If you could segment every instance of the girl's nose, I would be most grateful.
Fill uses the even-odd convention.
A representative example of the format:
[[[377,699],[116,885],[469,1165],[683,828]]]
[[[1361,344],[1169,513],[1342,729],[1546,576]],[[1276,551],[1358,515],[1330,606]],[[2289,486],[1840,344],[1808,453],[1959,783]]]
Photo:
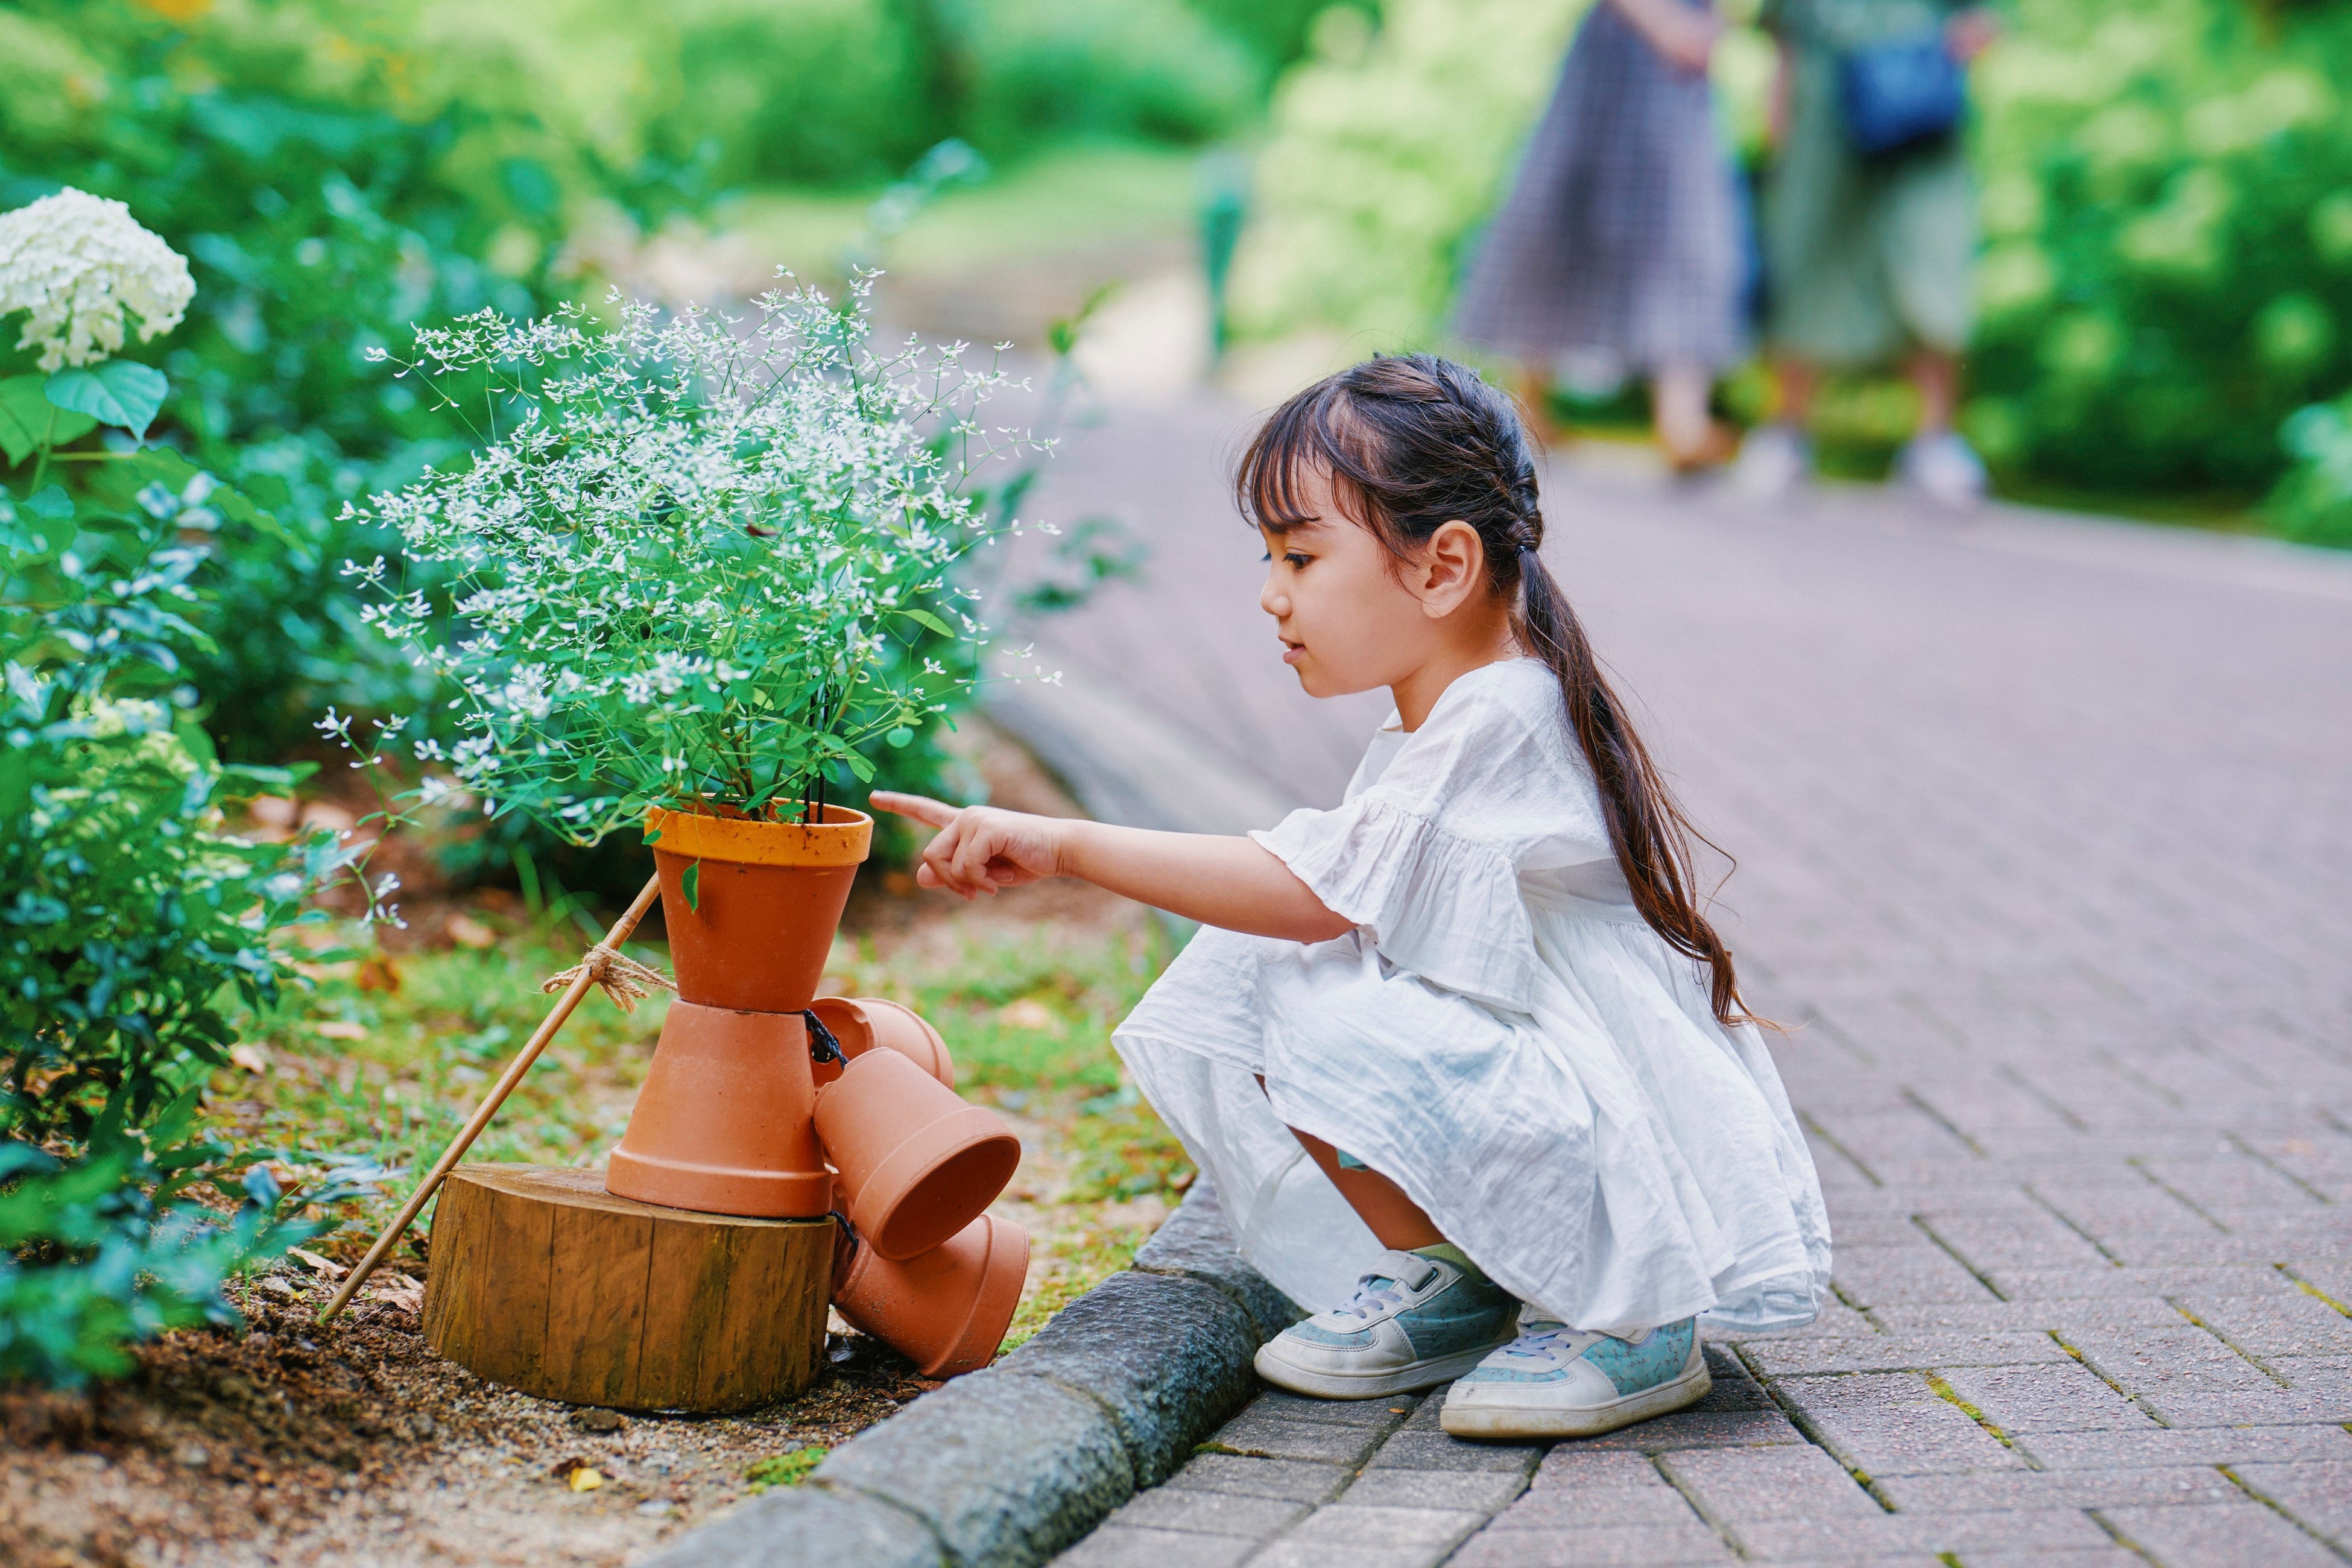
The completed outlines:
[[[1286,588],[1279,583],[1280,563],[1276,563],[1270,567],[1260,595],[1261,608],[1271,616],[1280,619],[1289,614],[1290,605]]]

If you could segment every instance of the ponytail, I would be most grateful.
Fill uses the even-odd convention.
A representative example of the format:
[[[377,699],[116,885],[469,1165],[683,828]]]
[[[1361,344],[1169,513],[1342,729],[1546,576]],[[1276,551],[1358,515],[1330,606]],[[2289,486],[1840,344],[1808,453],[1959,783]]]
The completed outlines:
[[[1245,517],[1276,535],[1306,521],[1300,479],[1310,470],[1325,473],[1344,505],[1402,558],[1452,520],[1475,529],[1486,550],[1489,586],[1513,602],[1512,630],[1521,647],[1548,665],[1561,688],[1568,723],[1591,767],[1615,857],[1643,921],[1674,950],[1706,971],[1711,1012],[1722,1026],[1774,1025],[1748,1012],[1740,998],[1731,954],[1705,916],[1696,884],[1691,842],[1706,842],[1683,813],[1601,671],[1580,621],[1539,556],[1543,528],[1533,458],[1517,412],[1503,395],[1465,367],[1428,354],[1376,357],[1304,389],[1276,411],[1254,438],[1235,476],[1236,495]]]
[[[1690,846],[1699,836],[1675,799],[1647,749],[1624,718],[1623,704],[1602,673],[1580,623],[1533,545],[1517,552],[1521,595],[1514,628],[1522,646],[1549,667],[1561,687],[1571,728],[1592,771],[1615,855],[1638,911],[1668,945],[1706,969],[1711,1012],[1726,1026],[1764,1022],[1748,1012],[1740,1001],[1731,953],[1699,908]]]

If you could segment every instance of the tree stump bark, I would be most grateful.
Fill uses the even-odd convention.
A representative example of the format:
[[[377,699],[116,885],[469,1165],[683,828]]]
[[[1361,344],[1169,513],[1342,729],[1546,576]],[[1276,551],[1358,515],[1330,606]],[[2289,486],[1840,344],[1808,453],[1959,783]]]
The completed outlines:
[[[547,1399],[625,1409],[727,1413],[792,1396],[809,1384],[821,1363],[832,1268],[834,1221],[745,1218],[666,1208],[609,1194],[597,1171],[477,1163],[456,1168],[441,1191],[431,1233],[423,1325],[434,1350],[484,1377]]]

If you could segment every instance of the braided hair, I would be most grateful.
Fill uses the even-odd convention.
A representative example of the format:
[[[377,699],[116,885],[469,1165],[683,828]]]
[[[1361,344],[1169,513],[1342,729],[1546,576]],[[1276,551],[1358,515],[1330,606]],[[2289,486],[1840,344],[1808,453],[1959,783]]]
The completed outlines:
[[[1378,355],[1297,393],[1270,416],[1247,447],[1235,476],[1236,498],[1246,519],[1277,536],[1312,518],[1303,494],[1307,475],[1325,474],[1340,506],[1401,560],[1412,554],[1447,521],[1458,520],[1476,531],[1484,546],[1488,587],[1512,605],[1510,626],[1517,644],[1549,666],[1561,687],[1568,722],[1591,768],[1616,858],[1642,917],[1671,947],[1706,970],[1711,1010],[1726,1027],[1756,1021],[1740,1002],[1731,954],[1699,908],[1691,844],[1701,838],[1675,801],[1600,667],[1582,626],[1539,554],[1544,532],[1534,458],[1515,405],[1470,369],[1435,355]]]

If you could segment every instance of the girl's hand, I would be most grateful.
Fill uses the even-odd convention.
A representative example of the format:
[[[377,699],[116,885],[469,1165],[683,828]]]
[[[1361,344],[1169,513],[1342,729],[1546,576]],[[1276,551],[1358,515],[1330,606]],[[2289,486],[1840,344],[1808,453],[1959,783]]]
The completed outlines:
[[[925,849],[916,875],[919,886],[949,890],[967,899],[1064,873],[1064,821],[983,806],[960,808],[923,796],[875,791],[869,801],[874,807],[940,829]]]

